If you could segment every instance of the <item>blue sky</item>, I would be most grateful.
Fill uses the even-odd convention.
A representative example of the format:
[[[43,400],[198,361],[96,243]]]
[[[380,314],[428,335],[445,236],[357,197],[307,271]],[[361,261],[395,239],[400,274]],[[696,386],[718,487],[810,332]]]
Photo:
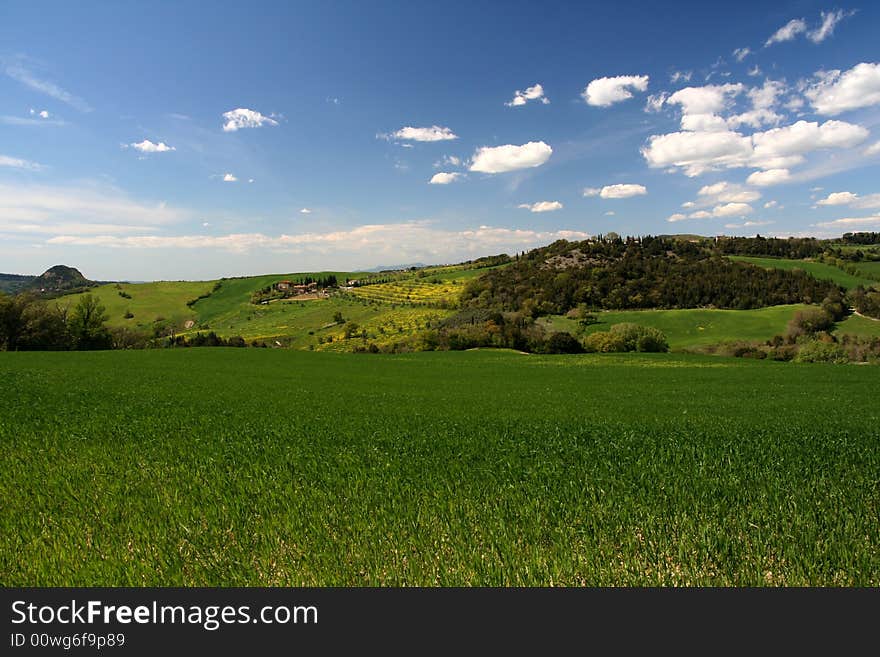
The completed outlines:
[[[880,230],[880,7],[875,3],[840,5],[809,1],[766,3],[452,3],[404,2],[224,3],[43,3],[9,1],[0,5],[0,272],[37,273],[56,263],[71,264],[94,279],[197,279],[271,272],[366,268],[381,264],[450,262],[613,231],[623,234],[695,233],[834,236],[852,230]]]

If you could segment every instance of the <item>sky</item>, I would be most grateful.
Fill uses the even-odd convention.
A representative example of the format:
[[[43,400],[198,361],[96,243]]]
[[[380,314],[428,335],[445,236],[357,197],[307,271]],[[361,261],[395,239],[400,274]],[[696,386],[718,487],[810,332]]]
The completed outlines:
[[[0,272],[38,274],[56,263],[78,267],[87,278],[102,280],[198,280],[265,273],[357,269],[413,263],[447,263],[613,232],[623,235],[679,233],[834,237],[852,231],[880,229],[880,3],[776,2],[357,2],[42,2],[7,0],[0,4]]]

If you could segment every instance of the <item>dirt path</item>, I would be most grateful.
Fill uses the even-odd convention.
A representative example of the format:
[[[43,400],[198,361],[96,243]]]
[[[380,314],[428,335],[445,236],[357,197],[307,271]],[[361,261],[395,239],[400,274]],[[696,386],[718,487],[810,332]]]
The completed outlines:
[[[855,315],[871,321],[880,321],[880,319],[866,316],[857,311],[853,310],[853,314]]]

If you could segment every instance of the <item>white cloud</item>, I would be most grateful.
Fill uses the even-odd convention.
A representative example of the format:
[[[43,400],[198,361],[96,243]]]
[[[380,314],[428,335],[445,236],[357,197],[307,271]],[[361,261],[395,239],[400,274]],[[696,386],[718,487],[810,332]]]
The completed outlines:
[[[753,212],[753,208],[749,205],[745,203],[729,203],[717,206],[712,209],[712,217],[726,217],[743,216]]]
[[[633,95],[630,89],[643,92],[648,88],[649,76],[619,76],[598,78],[590,82],[581,94],[587,104],[600,107],[607,107],[615,103],[630,99]]]
[[[82,99],[68,92],[57,85],[51,82],[37,78],[24,66],[20,60],[16,60],[6,66],[5,71],[7,75],[35,91],[45,94],[69,105],[82,112],[91,112],[92,108]]]
[[[415,127],[407,126],[400,129],[390,135],[390,138],[423,142],[432,142],[449,140],[453,140],[459,138],[447,127],[443,127],[434,125],[429,127]],[[379,135],[382,137],[389,138],[387,135]]]
[[[254,183],[256,179],[250,178],[248,179],[248,183]]]
[[[864,152],[865,155],[870,156],[880,154],[880,140],[867,148]]]
[[[848,205],[854,202],[858,199],[857,195],[850,192],[836,192],[828,195],[827,198],[817,201],[817,205],[831,206],[842,205]]]
[[[761,168],[786,168],[773,166],[772,162],[777,162],[782,158],[801,158],[805,154],[815,150],[834,148],[850,148],[863,142],[869,135],[868,130],[861,126],[831,119],[820,125],[816,122],[808,122],[801,120],[791,125],[754,134],[751,139],[754,144],[754,160]]]
[[[880,104],[880,63],[869,63],[863,62],[842,73],[839,69],[815,74],[819,81],[806,90],[805,94],[818,114],[833,116],[849,110]]]
[[[302,214],[311,214],[313,211],[311,209],[303,207],[299,212]]]
[[[818,150],[834,148],[850,148],[863,142],[870,132],[862,126],[833,120],[822,123],[799,121],[794,124],[753,134],[749,137],[733,131],[718,131],[680,132],[651,136],[641,153],[652,168],[681,168],[687,176],[693,177],[712,170],[751,166],[764,169],[779,169],[788,168],[803,162],[805,154]]]
[[[0,167],[8,167],[25,170],[34,171],[39,171],[45,168],[45,166],[28,160],[7,156],[0,154]]]
[[[593,197],[598,196],[601,192],[601,188],[585,188],[581,194],[585,197]]]
[[[844,18],[852,14],[852,12],[847,13],[841,10],[835,10],[827,13],[823,11],[821,14],[822,23],[819,27],[809,32],[807,36],[814,43],[820,43],[833,34],[836,25]]]
[[[521,204],[517,206],[518,208],[527,209],[534,213],[549,212],[559,210],[563,208],[563,204],[557,201],[541,201],[533,204]]]
[[[774,223],[773,221],[746,221],[741,224],[725,224],[724,228],[731,229],[757,227],[763,226],[770,225]]]
[[[262,115],[260,112],[245,108],[237,108],[224,113],[222,115],[225,120],[223,127],[223,132],[234,132],[240,129],[247,128],[257,128],[264,125],[277,126],[278,122],[270,117]]]
[[[716,114],[726,108],[732,98],[736,96],[744,90],[744,85],[738,84],[710,85],[699,87],[687,87],[677,91],[666,99],[667,104],[677,104],[681,106],[684,115],[695,114]]]
[[[732,184],[726,181],[721,181],[711,185],[703,186],[698,192],[698,197],[700,197],[700,205],[714,205],[720,203],[729,203],[733,202],[744,203],[748,203],[753,202],[761,198],[761,193],[756,190],[748,190],[737,184]],[[697,204],[691,203],[691,207]]]
[[[712,169],[744,166],[751,156],[753,151],[751,140],[740,133],[728,132],[681,132],[650,136],[646,146],[641,149],[641,153],[651,168],[681,168],[688,177],[698,176]]]
[[[31,116],[36,116],[43,119],[50,119],[50,113],[46,110],[41,110],[39,111],[32,108],[28,111]]]
[[[791,177],[789,169],[770,169],[765,171],[761,171],[753,173],[747,178],[747,184],[764,187],[782,184],[790,181]]]
[[[536,84],[533,86],[528,88],[524,91],[516,90],[513,98],[510,102],[506,102],[505,105],[509,107],[520,106],[525,105],[530,100],[539,100],[543,104],[549,104],[549,99],[544,95],[544,91],[541,84]]]
[[[714,215],[712,213],[704,210],[700,210],[692,213],[688,215],[688,218],[697,219],[703,219],[710,218]]]
[[[753,68],[752,68],[747,71],[747,75],[751,77],[755,77],[760,76],[762,72],[760,68],[756,63]]]
[[[747,56],[751,54],[751,49],[748,47],[744,47],[742,48],[738,48],[733,51],[733,55],[737,62],[742,62]]]
[[[222,179],[225,182],[235,182],[238,180],[237,177],[230,173],[225,173]]]
[[[462,161],[460,157],[454,156],[444,156],[439,160],[433,163],[434,168],[440,168],[448,166],[462,166]]]
[[[615,184],[604,186],[601,190],[599,194],[603,199],[622,199],[647,194],[647,190],[645,186],[638,184]]]
[[[660,92],[662,93],[649,95],[647,99],[644,111],[649,112],[659,112],[662,108],[668,97],[668,92]]]
[[[463,174],[459,172],[453,172],[449,173],[445,172],[439,172],[430,179],[429,184],[442,185],[450,184],[463,176]]]
[[[778,43],[793,40],[797,35],[807,31],[807,27],[806,22],[802,19],[793,19],[784,26],[778,29],[765,43],[765,47]]]
[[[211,249],[237,253],[253,251],[322,256],[321,261],[326,263],[328,257],[369,259],[374,264],[390,257],[406,260],[455,261],[491,253],[510,252],[532,248],[561,239],[578,240],[590,238],[587,232],[571,230],[539,231],[486,226],[463,230],[447,230],[434,226],[428,221],[412,221],[403,223],[364,225],[332,232],[271,236],[260,233],[247,233],[218,236],[200,235],[141,235],[133,236],[105,235],[88,236],[58,235],[48,240],[49,244],[141,249]]]
[[[766,202],[763,207],[766,209],[769,209],[777,207],[778,203],[775,199],[770,201]]]
[[[74,234],[108,234],[137,231],[180,222],[190,218],[190,212],[170,207],[164,203],[146,203],[134,200],[116,188],[95,185],[85,182],[73,187],[61,187],[42,185],[0,185],[0,232],[9,232],[43,234],[57,234],[63,232]]]
[[[608,211],[603,214],[606,216],[614,216],[617,214],[613,211]]]
[[[529,142],[519,146],[510,144],[494,147],[484,147],[478,148],[472,159],[469,170],[474,171],[494,174],[541,166],[549,159],[552,153],[552,148],[542,140],[538,142]]]
[[[132,143],[128,145],[143,153],[157,153],[174,151],[176,148],[165,144],[164,142],[154,143],[151,141],[146,139],[139,143]]]
[[[815,224],[824,228],[839,228],[847,230],[877,226],[880,226],[880,214],[869,216],[870,217],[843,218],[832,221]]]
[[[681,208],[692,208],[696,206],[696,203],[692,201],[688,201],[683,203],[682,204]]]
[[[670,81],[675,84],[681,81],[685,82],[689,82],[692,76],[692,71],[674,71],[670,76]]]
[[[674,213],[667,218],[667,222],[676,222],[685,220],[688,218],[687,215],[680,213]]]
[[[824,206],[837,206],[844,205],[860,209],[869,209],[880,208],[880,193],[871,194],[866,196],[862,196],[846,191],[848,192],[835,192],[830,194],[824,199],[817,201],[817,205]]]
[[[705,113],[707,114],[686,114],[681,117],[681,126],[682,130],[694,132],[710,132],[727,131],[728,125],[726,121],[718,115]]]

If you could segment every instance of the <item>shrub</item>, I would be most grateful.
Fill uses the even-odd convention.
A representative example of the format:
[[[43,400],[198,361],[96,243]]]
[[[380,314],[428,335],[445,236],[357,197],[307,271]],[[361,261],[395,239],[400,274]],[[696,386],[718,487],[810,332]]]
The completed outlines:
[[[584,349],[580,342],[568,332],[553,332],[545,342],[544,351],[551,354],[561,354],[582,353]]]
[[[844,364],[851,362],[845,350],[838,344],[819,341],[811,341],[802,345],[794,361],[801,363],[821,363]]]
[[[611,353],[622,352],[626,351],[626,342],[622,336],[611,332],[597,332],[588,336],[585,341],[584,345],[586,352]]]
[[[652,352],[667,352],[669,349],[666,337],[662,332],[655,328],[643,326],[632,323],[620,323],[612,326],[610,332],[621,337],[624,341],[626,346],[625,351]]]

